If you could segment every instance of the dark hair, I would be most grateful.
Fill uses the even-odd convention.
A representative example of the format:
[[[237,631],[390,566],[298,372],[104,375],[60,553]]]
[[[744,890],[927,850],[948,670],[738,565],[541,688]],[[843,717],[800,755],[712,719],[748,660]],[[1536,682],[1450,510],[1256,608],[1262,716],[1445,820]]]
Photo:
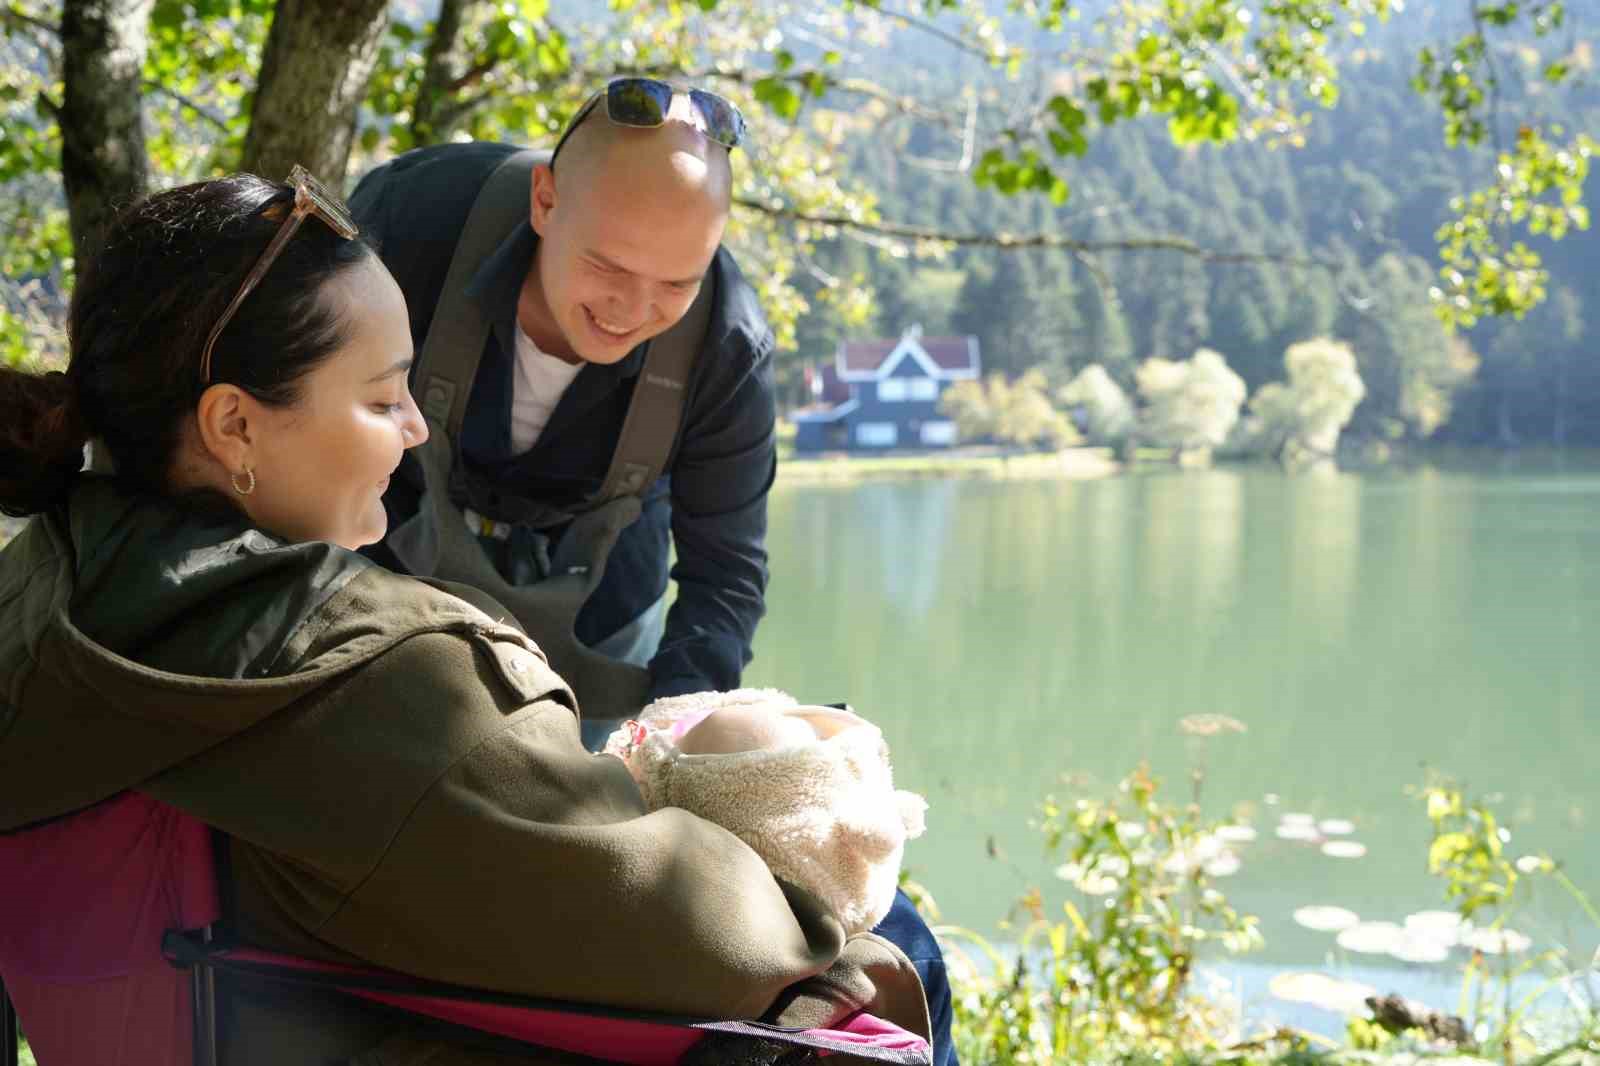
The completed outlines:
[[[69,313],[70,360],[66,371],[41,375],[0,367],[0,511],[20,517],[63,503],[82,463],[83,446],[91,436],[105,443],[121,477],[143,490],[164,492],[185,416],[192,412],[205,386],[199,379],[199,359],[208,334],[278,229],[293,201],[293,188],[245,173],[158,192],[116,216],[99,251],[80,270]],[[321,296],[326,283],[373,253],[365,241],[342,239],[316,217],[307,217],[220,335],[213,356],[212,381],[233,383],[267,405],[288,406],[299,401],[301,380],[342,345],[345,324]]]

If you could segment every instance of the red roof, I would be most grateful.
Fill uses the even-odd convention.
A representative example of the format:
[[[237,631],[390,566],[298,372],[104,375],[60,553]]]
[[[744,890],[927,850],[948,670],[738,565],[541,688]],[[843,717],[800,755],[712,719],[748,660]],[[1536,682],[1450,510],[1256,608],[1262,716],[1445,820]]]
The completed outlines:
[[[922,337],[918,342],[929,356],[942,370],[953,370],[976,369],[974,365],[972,338],[964,336],[948,336],[944,337]]]
[[[912,343],[917,344],[942,371],[977,371],[976,344],[973,338],[965,336],[922,337],[909,338]],[[839,362],[841,372],[846,375],[870,374],[878,370],[883,363],[900,344],[901,338],[845,342],[841,347]]]
[[[840,362],[844,373],[870,373],[876,371],[885,359],[900,344],[898,339],[886,340],[852,341],[844,343]]]

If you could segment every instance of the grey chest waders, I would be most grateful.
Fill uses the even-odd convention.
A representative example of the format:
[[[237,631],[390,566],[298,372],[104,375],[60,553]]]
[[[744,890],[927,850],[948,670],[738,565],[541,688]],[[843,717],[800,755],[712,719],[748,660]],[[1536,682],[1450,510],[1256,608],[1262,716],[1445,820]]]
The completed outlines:
[[[703,340],[713,300],[714,278],[709,274],[690,310],[671,329],[649,342],[616,450],[601,488],[578,506],[564,510],[516,496],[514,489],[496,485],[487,517],[542,530],[566,525],[542,580],[513,584],[494,566],[462,510],[480,505],[459,453],[462,426],[473,380],[492,324],[483,307],[465,291],[475,272],[516,224],[527,219],[532,170],[549,153],[526,150],[508,157],[493,173],[476,198],[454,254],[415,372],[420,404],[431,438],[415,450],[426,480],[418,514],[395,528],[388,545],[412,573],[475,586],[498,599],[513,615],[575,691],[584,718],[622,718],[636,713],[647,700],[649,677],[644,668],[609,658],[582,645],[573,633],[576,615],[603,577],[610,552],[621,532],[641,515],[641,493],[662,474],[681,421],[689,373]]]

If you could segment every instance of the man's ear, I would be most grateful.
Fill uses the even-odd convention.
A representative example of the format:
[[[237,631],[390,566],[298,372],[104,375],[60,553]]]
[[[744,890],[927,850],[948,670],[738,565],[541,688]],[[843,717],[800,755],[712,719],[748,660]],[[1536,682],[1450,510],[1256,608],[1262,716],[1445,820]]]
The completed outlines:
[[[555,176],[551,167],[545,163],[535,164],[533,171],[530,189],[530,220],[533,230],[543,237],[556,206],[557,193]]]
[[[203,449],[231,474],[241,474],[256,467],[255,456],[261,444],[259,419],[251,417],[258,409],[254,400],[236,386],[224,383],[210,386],[203,394],[196,408],[197,427]]]

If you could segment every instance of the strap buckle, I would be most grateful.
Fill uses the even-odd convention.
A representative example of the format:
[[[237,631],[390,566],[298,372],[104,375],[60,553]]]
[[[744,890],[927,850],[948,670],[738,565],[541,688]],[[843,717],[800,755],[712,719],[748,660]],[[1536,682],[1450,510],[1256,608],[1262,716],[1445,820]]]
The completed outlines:
[[[473,535],[504,541],[509,539],[513,528],[511,523],[491,519],[468,507],[462,507],[461,512],[467,528]]]

